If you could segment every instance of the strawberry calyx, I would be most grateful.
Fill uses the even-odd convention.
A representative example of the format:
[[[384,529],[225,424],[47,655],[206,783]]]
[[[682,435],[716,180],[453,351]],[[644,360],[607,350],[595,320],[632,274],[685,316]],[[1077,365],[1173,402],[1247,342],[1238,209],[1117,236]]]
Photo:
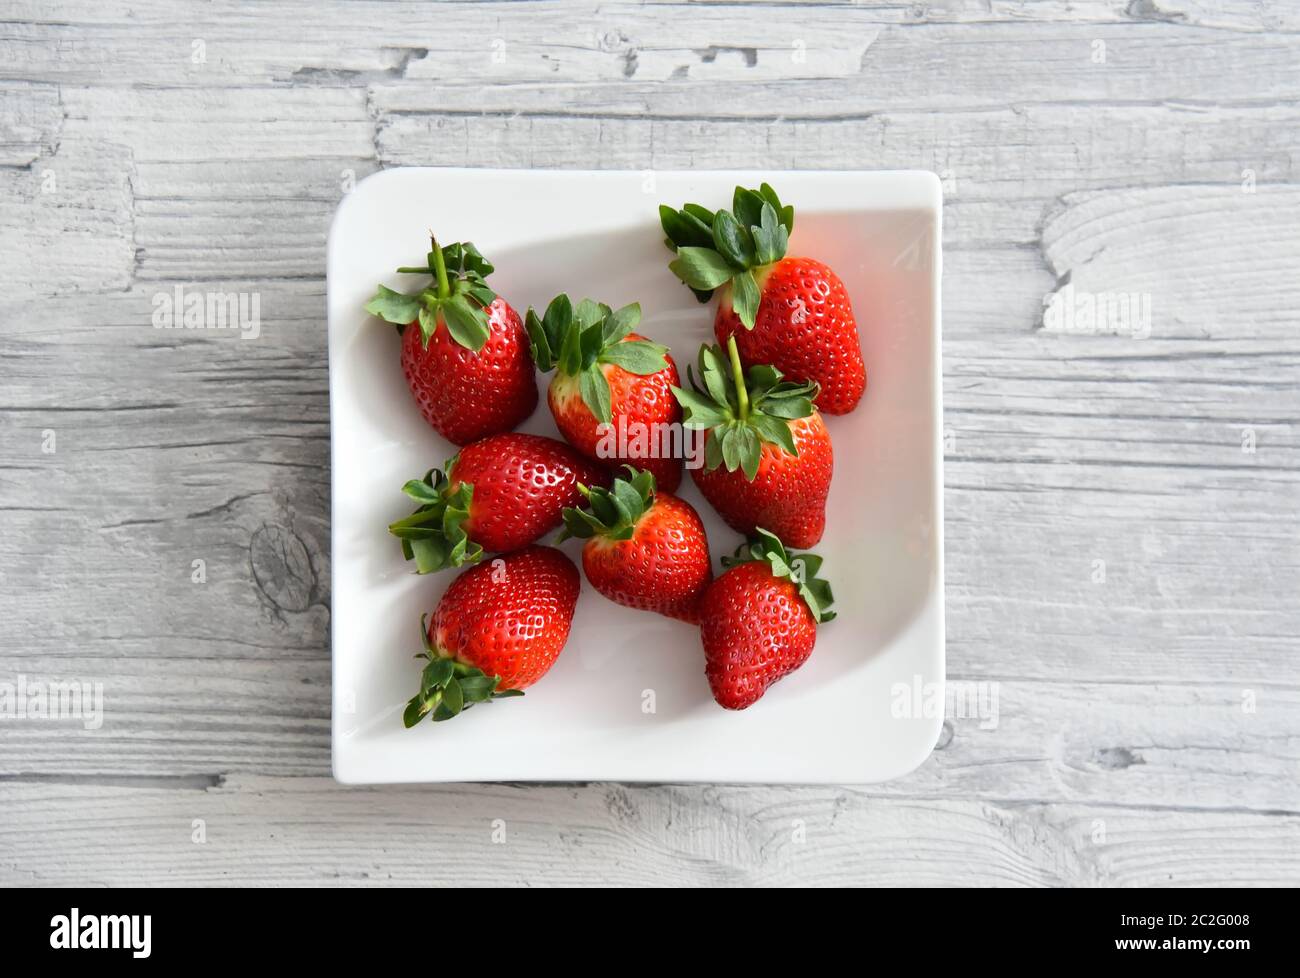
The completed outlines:
[[[790,455],[798,457],[798,450],[788,422],[812,415],[819,387],[815,382],[799,383],[783,380],[783,374],[771,365],[757,365],[743,370],[734,335],[729,337],[726,355],[718,345],[702,345],[698,358],[699,382],[689,364],[687,371],[692,390],[672,387],[673,393],[683,409],[683,427],[712,432],[705,445],[705,469],[710,472],[724,464],[728,472],[743,470],[746,480],[752,482],[757,474],[764,442],[776,445]]]
[[[414,657],[428,661],[421,673],[419,692],[408,702],[403,714],[403,722],[406,729],[415,726],[427,715],[436,723],[453,718],[476,704],[502,698],[525,695],[521,689],[500,688],[501,676],[488,676],[480,669],[457,660],[449,653],[436,647],[429,639],[426,614],[421,619],[421,638],[423,650]]]
[[[555,370],[562,376],[576,378],[582,401],[600,423],[612,421],[611,389],[603,370],[603,365],[613,365],[640,376],[654,375],[667,367],[667,347],[647,340],[625,340],[640,322],[641,310],[637,302],[613,311],[608,305],[584,298],[575,307],[566,293],[553,298],[540,318],[531,306],[525,318],[532,356],[539,370],[545,373]]]
[[[485,278],[494,271],[494,266],[469,242],[461,242],[441,247],[431,235],[431,249],[424,267],[398,267],[398,273],[426,273],[433,279],[429,285],[419,291],[403,294],[379,284],[375,295],[365,305],[366,311],[397,326],[399,333],[409,324],[419,322],[422,344],[426,349],[440,321],[445,323],[453,341],[477,354],[489,339],[490,331],[486,310],[497,297],[487,285]]]
[[[389,532],[400,539],[405,559],[415,561],[417,573],[423,574],[476,562],[482,558],[483,548],[471,539],[464,528],[473,498],[473,485],[461,481],[453,487],[448,476],[438,469],[430,469],[421,480],[409,480],[401,490],[420,505],[412,515],[389,525]],[[456,462],[454,457],[446,466],[449,473]]]
[[[639,523],[655,504],[655,477],[648,471],[625,465],[629,478],[615,477],[611,488],[577,486],[589,505],[585,508],[568,507],[563,510],[564,527],[557,542],[570,538],[589,539],[597,536],[613,541],[624,541],[632,538]]]
[[[831,621],[837,614],[829,609],[834,599],[829,581],[817,576],[824,559],[813,553],[788,553],[782,541],[774,534],[762,528],[757,528],[752,538],[738,548],[734,556],[724,556],[721,561],[724,567],[729,568],[752,562],[765,562],[774,578],[789,580],[796,585],[800,596],[805,602],[819,624]]]
[[[711,211],[701,205],[688,203],[680,210],[662,204],[659,209],[667,246],[677,254],[668,268],[705,303],[721,288],[720,301],[734,310],[746,329],[754,329],[762,284],[769,266],[782,259],[787,252],[794,221],[793,206],[783,205],[773,188],[765,182],[757,190],[736,186],[731,210]]]

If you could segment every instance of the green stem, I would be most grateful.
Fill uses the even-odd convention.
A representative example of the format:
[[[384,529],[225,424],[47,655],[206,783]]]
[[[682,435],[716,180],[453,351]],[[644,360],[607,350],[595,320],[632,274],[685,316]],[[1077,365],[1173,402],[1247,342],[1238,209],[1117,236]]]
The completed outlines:
[[[733,379],[737,393],[739,420],[744,421],[748,419],[750,410],[749,399],[734,333],[728,339],[728,350],[731,366]]]
[[[435,238],[431,234],[431,240],[434,270],[437,280],[437,294],[439,299],[447,299],[450,295],[450,285],[448,279],[444,256]]]

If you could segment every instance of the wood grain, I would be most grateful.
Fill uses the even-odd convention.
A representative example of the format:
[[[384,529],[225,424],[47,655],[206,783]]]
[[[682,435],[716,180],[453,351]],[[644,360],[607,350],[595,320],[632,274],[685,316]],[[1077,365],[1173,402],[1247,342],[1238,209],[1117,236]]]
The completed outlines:
[[[4,783],[8,816],[0,832],[7,881],[37,885],[147,885],[162,880],[181,885],[232,885],[247,880],[293,885],[790,885],[1126,885],[1286,885],[1300,872],[1300,816],[1234,812],[1190,812],[1052,803],[1006,804],[970,799],[880,798],[855,789],[790,789],[643,787],[608,785],[537,787],[502,785],[374,790],[341,788],[325,778],[177,779],[167,787],[111,778],[68,785],[56,778]],[[73,861],[66,851],[75,842],[80,852]]]
[[[0,883],[214,883],[752,884],[1273,885],[1300,882],[1300,395],[1300,41],[1295,5],[1236,0],[871,3],[182,3],[13,0],[0,27],[0,542],[0,679],[102,681],[105,724],[0,719]],[[322,269],[327,222],[346,189],[378,168],[413,164],[612,167],[933,168],[945,181],[944,342],[949,672],[959,690],[996,682],[998,721],[953,714],[933,757],[909,778],[868,789],[581,785],[348,790],[329,783],[329,439]],[[259,293],[262,335],[153,328],[153,298],[176,287]],[[1150,298],[1149,332],[1142,337],[1061,331],[1043,315],[1052,295],[1130,293]],[[435,809],[459,856],[434,855],[426,830]],[[192,843],[193,819],[205,819],[208,842]]]

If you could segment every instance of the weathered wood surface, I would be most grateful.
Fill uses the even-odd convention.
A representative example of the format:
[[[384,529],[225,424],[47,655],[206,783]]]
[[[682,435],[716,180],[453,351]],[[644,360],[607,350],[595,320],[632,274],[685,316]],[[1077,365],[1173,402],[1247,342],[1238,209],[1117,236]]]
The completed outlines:
[[[1288,2],[1181,0],[811,4],[8,2],[0,22],[0,520],[0,679],[103,681],[104,727],[35,719],[0,721],[0,883],[263,882],[1147,884],[1300,882],[1300,177],[1300,13]],[[934,168],[946,182],[944,307],[949,675],[959,682],[998,682],[999,722],[953,716],[933,757],[909,778],[865,790],[513,785],[347,791],[328,782],[329,444],[322,265],[327,223],[348,182],[383,167],[414,164],[660,168],[717,166]],[[153,329],[152,297],[177,285],[261,294],[262,336]],[[1044,323],[1044,298],[1067,289],[1149,295],[1150,335],[1074,335]],[[206,561],[207,583],[191,582],[193,560]]]

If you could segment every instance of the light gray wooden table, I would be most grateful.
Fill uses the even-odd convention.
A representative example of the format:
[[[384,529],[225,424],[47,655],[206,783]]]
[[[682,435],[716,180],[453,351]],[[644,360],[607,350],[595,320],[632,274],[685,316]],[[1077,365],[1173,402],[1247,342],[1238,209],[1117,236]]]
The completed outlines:
[[[0,682],[102,682],[103,724],[16,714],[0,721],[0,883],[550,883],[1281,884],[1300,880],[1300,12],[1285,0],[964,0],[906,3],[281,3],[3,0],[0,22],[0,514]],[[329,779],[329,470],[323,250],[330,214],[351,183],[381,168],[413,164],[584,167],[930,168],[945,181],[944,295],[949,671],[955,690],[997,695],[997,713],[955,709],[931,759],[905,780],[864,789],[579,785],[343,789]],[[176,289],[260,295],[262,334],[155,329],[156,297]],[[1100,334],[1043,313],[1053,293],[1082,303],[1122,292],[1151,313]]]

